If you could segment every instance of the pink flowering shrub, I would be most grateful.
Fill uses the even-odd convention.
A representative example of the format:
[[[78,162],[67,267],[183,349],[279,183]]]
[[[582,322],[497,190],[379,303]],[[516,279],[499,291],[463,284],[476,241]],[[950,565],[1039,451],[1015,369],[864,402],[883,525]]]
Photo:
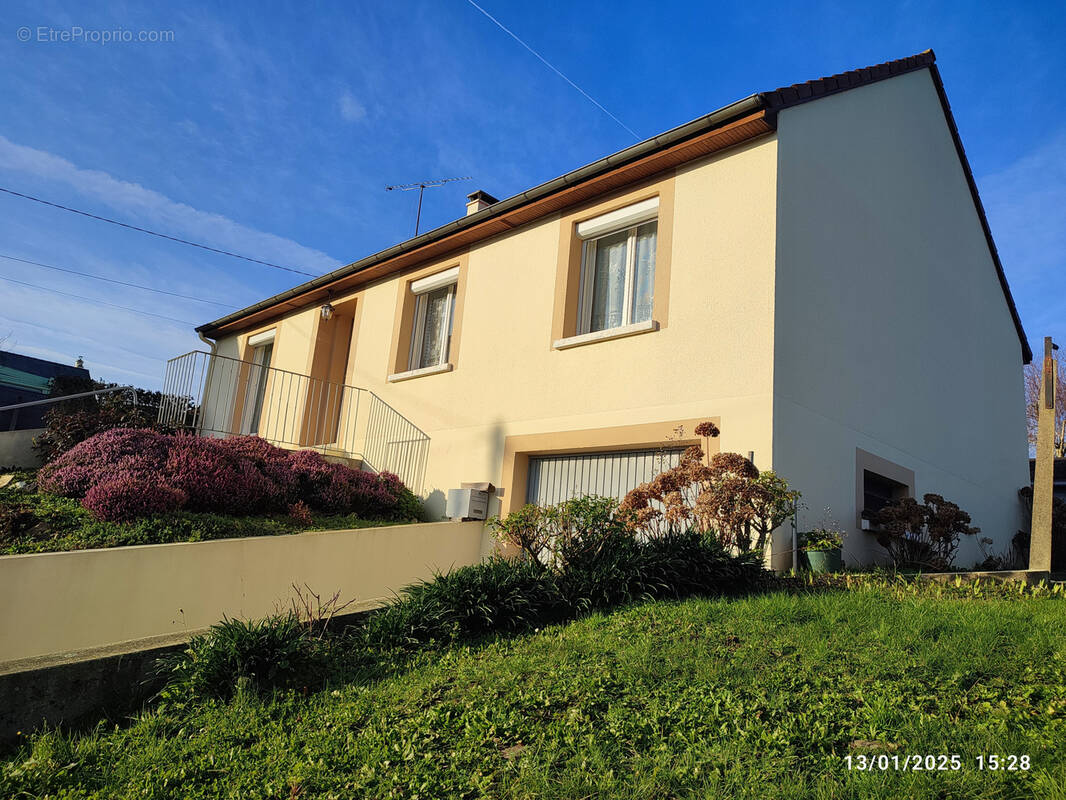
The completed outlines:
[[[98,483],[88,490],[82,502],[84,507],[92,513],[96,519],[108,521],[122,521],[150,515],[175,511],[185,504],[187,497],[183,491],[148,479],[128,475],[110,481]]]
[[[187,509],[194,511],[246,514],[270,511],[287,505],[288,495],[286,486],[280,486],[264,474],[254,461],[227,447],[222,440],[185,435],[174,437],[163,473],[167,482],[186,492],[188,498]]]
[[[82,504],[100,520],[122,520],[180,509],[241,515],[296,511],[302,519],[308,519],[312,510],[356,514],[363,517],[417,517],[417,502],[398,477],[390,473],[374,474],[327,461],[321,454],[311,451],[286,451],[254,436],[213,439],[182,434],[172,435],[146,430],[114,429],[86,439],[41,469],[37,480],[43,491],[82,499]]]
[[[313,451],[298,451],[290,454],[289,462],[295,476],[297,495],[314,507],[332,511],[350,511],[363,516],[374,513],[388,512],[396,506],[405,488],[398,477],[390,473],[375,474],[326,461],[320,454]]]
[[[44,491],[70,497],[82,497],[94,484],[105,479],[114,479],[127,472],[146,473],[159,473],[167,457],[170,438],[148,429],[123,429],[109,430],[82,441],[43,467],[38,473],[38,484]]]

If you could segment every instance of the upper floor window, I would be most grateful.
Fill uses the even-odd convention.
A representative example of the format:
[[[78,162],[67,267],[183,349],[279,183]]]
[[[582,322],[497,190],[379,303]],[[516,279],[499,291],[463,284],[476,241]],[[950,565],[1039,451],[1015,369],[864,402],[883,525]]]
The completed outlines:
[[[410,283],[410,288],[415,297],[415,304],[409,363],[409,369],[414,370],[442,365],[448,361],[452,335],[459,268],[455,267]]]
[[[658,226],[658,198],[655,197],[577,224],[577,234],[582,240],[582,267],[578,333],[589,333],[651,320],[654,297],[655,267]]]

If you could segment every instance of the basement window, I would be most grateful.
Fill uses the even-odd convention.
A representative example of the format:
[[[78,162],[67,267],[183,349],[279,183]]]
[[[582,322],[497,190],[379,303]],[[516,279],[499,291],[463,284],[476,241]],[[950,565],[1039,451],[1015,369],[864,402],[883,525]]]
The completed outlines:
[[[870,519],[885,506],[910,495],[909,486],[869,470],[863,470],[863,518]]]

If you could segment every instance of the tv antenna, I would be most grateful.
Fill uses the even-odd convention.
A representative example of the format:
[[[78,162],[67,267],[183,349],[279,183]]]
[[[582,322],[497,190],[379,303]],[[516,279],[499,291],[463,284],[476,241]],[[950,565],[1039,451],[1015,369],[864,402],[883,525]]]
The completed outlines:
[[[436,180],[430,180],[414,183],[398,185],[390,185],[385,187],[386,191],[398,190],[403,191],[419,190],[419,194],[418,209],[416,217],[415,236],[418,235],[423,194],[425,188],[440,186],[451,182],[472,180],[472,176],[465,176],[463,177],[455,177]]]

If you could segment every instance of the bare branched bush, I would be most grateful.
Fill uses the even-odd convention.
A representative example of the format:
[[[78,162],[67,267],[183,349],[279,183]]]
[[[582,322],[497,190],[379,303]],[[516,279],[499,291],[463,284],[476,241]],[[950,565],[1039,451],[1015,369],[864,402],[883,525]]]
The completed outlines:
[[[772,532],[793,514],[799,493],[789,489],[785,481],[771,471],[760,472],[751,461],[736,453],[716,453],[707,464],[701,447],[693,446],[684,452],[679,464],[632,490],[622,501],[621,512],[647,537],[657,537],[688,530],[714,534],[722,546],[744,552],[763,551]],[[709,422],[697,427],[697,434],[716,436],[719,430]]]

